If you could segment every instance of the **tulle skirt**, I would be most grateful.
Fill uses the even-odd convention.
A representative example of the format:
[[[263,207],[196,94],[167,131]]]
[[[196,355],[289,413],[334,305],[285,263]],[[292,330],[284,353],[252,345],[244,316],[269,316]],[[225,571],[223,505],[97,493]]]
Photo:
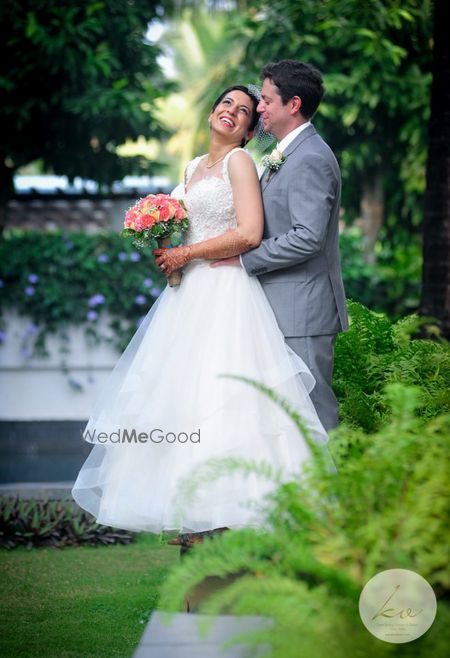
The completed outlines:
[[[145,318],[112,372],[95,406],[84,433],[84,439],[93,443],[92,450],[80,471],[72,490],[75,502],[95,516],[99,523],[132,530],[158,532],[162,530],[199,531],[225,526],[235,528],[246,526],[264,527],[264,498],[280,483],[299,477],[311,456],[307,443],[291,419],[276,403],[255,387],[232,376],[249,378],[270,387],[300,412],[314,439],[325,451],[328,438],[308,395],[316,383],[305,363],[287,346],[259,281],[237,266],[210,267],[208,262],[195,262],[186,267],[180,287],[165,289]],[[242,460],[265,466],[256,472],[236,466]]]

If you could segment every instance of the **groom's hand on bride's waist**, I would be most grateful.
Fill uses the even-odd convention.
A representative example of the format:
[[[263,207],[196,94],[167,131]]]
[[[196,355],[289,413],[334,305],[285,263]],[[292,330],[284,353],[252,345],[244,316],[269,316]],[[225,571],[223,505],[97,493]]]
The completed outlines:
[[[229,266],[241,266],[240,260],[239,256],[236,256],[232,257],[219,260],[213,261],[210,265],[210,267]]]

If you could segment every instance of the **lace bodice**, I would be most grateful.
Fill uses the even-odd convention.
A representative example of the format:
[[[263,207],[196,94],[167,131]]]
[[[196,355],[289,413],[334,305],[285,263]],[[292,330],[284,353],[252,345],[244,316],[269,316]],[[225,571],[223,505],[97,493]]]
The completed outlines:
[[[221,170],[221,177],[215,176],[209,176],[194,182],[187,192],[185,184],[181,183],[170,193],[176,198],[183,200],[186,206],[190,226],[185,236],[185,244],[195,243],[222,234],[228,229],[236,227],[236,217],[233,200],[232,190],[228,174],[228,160],[232,153],[239,149],[233,149],[228,153],[223,162]],[[186,184],[189,188],[189,183],[196,168],[203,156],[198,156],[188,163],[186,170]]]

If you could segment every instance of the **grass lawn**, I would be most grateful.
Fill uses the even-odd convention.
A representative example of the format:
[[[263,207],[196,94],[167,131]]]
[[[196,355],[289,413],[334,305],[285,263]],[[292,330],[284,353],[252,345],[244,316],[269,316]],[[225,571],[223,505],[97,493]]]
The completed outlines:
[[[156,605],[160,586],[170,566],[179,560],[179,548],[160,543],[158,536],[140,533],[135,544],[103,547],[82,547],[59,549],[36,549],[29,551],[24,548],[0,551],[0,657],[5,658],[130,658],[138,644],[150,614]]]

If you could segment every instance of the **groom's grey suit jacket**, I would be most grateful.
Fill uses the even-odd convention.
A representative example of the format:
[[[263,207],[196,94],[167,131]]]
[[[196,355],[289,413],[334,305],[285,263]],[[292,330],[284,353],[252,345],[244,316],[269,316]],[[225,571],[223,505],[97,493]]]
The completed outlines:
[[[334,334],[349,328],[340,264],[338,223],[340,203],[341,181],[339,166],[333,153],[311,124],[301,132],[289,145],[283,155],[287,158],[278,171],[273,172],[268,182],[266,171],[261,180],[265,218],[265,228],[262,242],[258,247],[242,255],[242,263],[248,274],[258,276],[276,317],[281,330],[286,337],[295,337]]]

